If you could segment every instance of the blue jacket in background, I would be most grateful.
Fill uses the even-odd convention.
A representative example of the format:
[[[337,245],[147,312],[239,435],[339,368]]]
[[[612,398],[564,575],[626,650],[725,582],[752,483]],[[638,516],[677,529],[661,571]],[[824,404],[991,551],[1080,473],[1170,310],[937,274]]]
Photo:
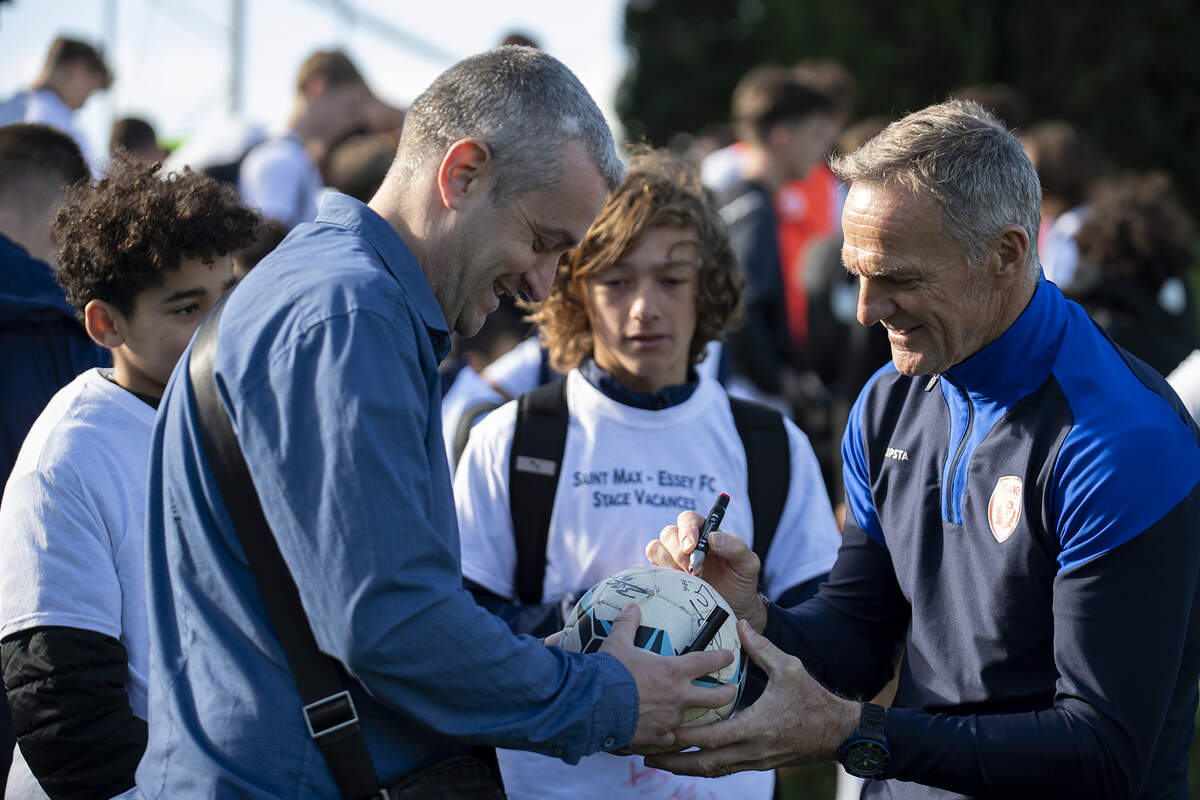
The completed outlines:
[[[0,488],[6,482],[26,433],[51,397],[79,374],[93,367],[111,365],[111,354],[90,339],[53,277],[49,265],[30,256],[24,248],[0,234],[0,375],[4,376],[0,382]]]

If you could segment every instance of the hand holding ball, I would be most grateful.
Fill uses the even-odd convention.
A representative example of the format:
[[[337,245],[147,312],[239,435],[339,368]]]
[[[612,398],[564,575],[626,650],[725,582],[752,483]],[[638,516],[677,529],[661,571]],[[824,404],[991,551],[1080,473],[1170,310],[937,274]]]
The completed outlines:
[[[717,673],[697,679],[696,684],[714,685],[737,685],[737,696],[733,702],[718,709],[692,708],[685,710],[683,725],[690,726],[711,723],[730,715],[744,686],[747,662],[746,655],[742,650],[732,609],[708,583],[692,575],[672,569],[648,566],[625,570],[599,582],[582,597],[567,617],[560,644],[566,649],[587,653],[598,652],[611,630],[612,622],[629,602],[635,602],[640,607],[641,621],[634,642],[636,647],[661,655],[670,656],[682,653],[718,607],[728,615],[716,630],[705,649],[725,649],[733,652],[735,660]]]

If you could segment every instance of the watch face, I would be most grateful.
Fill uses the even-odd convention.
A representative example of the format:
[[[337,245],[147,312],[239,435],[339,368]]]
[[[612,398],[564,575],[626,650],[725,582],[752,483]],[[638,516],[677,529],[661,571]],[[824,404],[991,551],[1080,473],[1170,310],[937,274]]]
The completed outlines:
[[[885,771],[890,759],[888,751],[879,743],[871,740],[859,740],[849,745],[842,764],[851,775],[862,778],[871,778],[879,776]]]

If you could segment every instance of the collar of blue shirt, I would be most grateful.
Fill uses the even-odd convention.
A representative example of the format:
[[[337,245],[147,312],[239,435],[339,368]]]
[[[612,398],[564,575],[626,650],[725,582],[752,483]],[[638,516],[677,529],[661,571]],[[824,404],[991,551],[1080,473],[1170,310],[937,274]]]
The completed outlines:
[[[450,344],[448,325],[428,279],[405,242],[390,224],[365,204],[344,194],[330,192],[322,199],[316,223],[335,225],[356,232],[374,248],[390,272],[405,288],[423,322],[429,331],[438,360],[442,360],[449,354]]]

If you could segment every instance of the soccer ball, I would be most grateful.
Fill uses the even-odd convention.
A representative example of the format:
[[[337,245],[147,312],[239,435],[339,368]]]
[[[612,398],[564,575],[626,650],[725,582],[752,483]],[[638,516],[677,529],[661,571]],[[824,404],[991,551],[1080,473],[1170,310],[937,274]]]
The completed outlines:
[[[730,607],[711,585],[699,578],[677,570],[653,566],[626,569],[599,582],[583,595],[568,616],[560,643],[565,649],[586,653],[598,652],[611,631],[612,622],[629,602],[636,602],[640,608],[641,620],[634,641],[636,647],[661,655],[675,655],[687,646],[714,608],[721,606],[729,615],[705,649],[726,649],[734,652],[734,660],[715,675],[703,676],[693,681],[698,685],[714,686],[736,684],[737,692],[734,701],[720,708],[690,708],[685,710],[683,726],[706,724],[727,718],[733,710],[744,687],[747,663],[736,628],[736,619]]]

